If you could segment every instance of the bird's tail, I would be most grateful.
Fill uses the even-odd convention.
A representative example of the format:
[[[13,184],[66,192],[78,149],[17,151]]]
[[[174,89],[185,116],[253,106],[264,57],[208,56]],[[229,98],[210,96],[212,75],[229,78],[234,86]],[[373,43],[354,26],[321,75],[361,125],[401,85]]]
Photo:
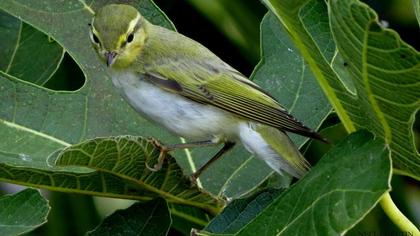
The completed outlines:
[[[310,167],[309,163],[305,159],[287,135],[287,134],[273,127],[254,123],[244,123],[240,127],[240,137],[241,141],[247,150],[252,153],[257,157],[263,160],[274,170],[280,174],[286,172],[295,177],[300,178],[307,172]]]

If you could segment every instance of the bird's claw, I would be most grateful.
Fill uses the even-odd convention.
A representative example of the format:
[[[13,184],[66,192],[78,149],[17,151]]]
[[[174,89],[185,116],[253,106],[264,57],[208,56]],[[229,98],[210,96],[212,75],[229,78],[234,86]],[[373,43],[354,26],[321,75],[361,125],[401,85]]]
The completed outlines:
[[[189,181],[191,185],[191,187],[198,187],[197,178],[195,176],[191,175],[192,176],[188,176]]]
[[[158,149],[162,152],[163,151],[167,152],[169,150],[168,147],[167,147],[159,141],[158,140],[154,138],[150,138],[149,142]]]
[[[154,166],[155,167],[150,167],[146,162],[145,164],[146,168],[151,171],[154,172],[156,172],[160,170],[160,167],[159,169],[156,163]]]
[[[150,143],[156,147],[160,151],[158,159],[158,162],[153,166],[155,167],[150,167],[146,162],[146,168],[153,172],[157,172],[158,171],[162,168],[164,160],[165,160],[167,153],[169,150],[167,147],[157,140],[153,138],[151,138],[150,141]]]

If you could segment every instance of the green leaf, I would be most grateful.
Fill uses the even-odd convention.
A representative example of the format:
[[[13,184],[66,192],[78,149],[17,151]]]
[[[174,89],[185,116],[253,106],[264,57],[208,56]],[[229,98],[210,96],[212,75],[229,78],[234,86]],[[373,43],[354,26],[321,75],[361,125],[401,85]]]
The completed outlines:
[[[108,74],[89,43],[87,23],[91,21],[93,10],[82,1],[67,1],[60,3],[51,1],[32,2],[0,1],[0,8],[17,17],[46,33],[60,43],[75,60],[86,76],[86,83],[80,90],[73,92],[52,91],[20,80],[0,72],[0,134],[3,138],[0,144],[0,179],[4,181],[64,191],[77,189],[84,193],[91,193],[103,192],[102,188],[108,186],[109,196],[118,197],[125,194],[131,189],[120,179],[107,173],[93,174],[85,169],[67,168],[63,169],[47,165],[46,159],[56,151],[63,148],[86,139],[99,136],[125,134],[146,134],[172,141],[178,140],[141,118],[137,113],[132,110],[111,85]],[[169,27],[172,25],[159,10],[150,1],[141,1],[134,4],[142,10],[144,15],[150,17],[156,23]],[[97,1],[92,7],[97,7],[107,2],[103,1]]]
[[[16,235],[25,233],[33,230],[46,223],[48,214],[50,209],[48,202],[40,193],[38,190],[30,189],[26,189],[13,195],[7,195],[0,197],[0,235],[6,236],[9,235]]]
[[[216,216],[204,230],[209,232],[216,233],[221,233],[225,234],[234,233],[238,231],[254,218],[276,198],[282,192],[278,190],[270,190],[245,199],[239,199],[232,202],[224,209],[222,213]]]
[[[205,227],[209,223],[210,219],[209,214],[198,208],[185,205],[176,204],[168,203],[171,214],[172,222],[171,228],[172,228],[185,235],[190,235],[191,231],[193,228],[197,229],[201,229]]]
[[[0,70],[20,79],[40,85],[44,85],[50,79],[57,69],[64,55],[64,50],[55,42],[46,35],[38,31],[32,27],[16,18],[0,10],[0,40],[1,44],[0,51]]]
[[[338,114],[343,123],[348,124],[349,117],[344,111],[342,104],[336,102],[337,94],[333,91],[340,91],[345,90],[339,79],[331,66],[335,53],[335,44],[330,31],[326,5],[324,1],[310,0],[287,0],[283,1],[267,0],[262,0],[272,12],[275,14],[282,24],[287,30],[291,39],[307,62],[317,79],[320,86],[326,95],[334,109]],[[347,127],[348,130],[354,127]]]
[[[264,1],[287,28],[294,42],[310,65],[320,84],[348,132],[365,128],[382,138],[390,147],[394,165],[398,172],[420,180],[420,155],[415,148],[412,129],[415,113],[420,108],[420,54],[407,44],[403,42],[395,31],[382,28],[378,22],[377,15],[366,5],[355,0],[347,1],[335,0],[329,2],[329,12],[323,1],[302,0],[298,1],[283,1],[266,0]],[[347,72],[339,71],[336,66],[331,66],[330,53],[323,50],[325,45],[330,45],[334,36],[339,55]],[[309,20],[308,15],[311,12],[321,18],[325,34],[320,34],[319,30],[314,30],[319,23]],[[330,28],[327,23],[329,18]]]
[[[144,201],[150,200],[159,196],[163,197],[170,202],[195,206],[213,214],[219,211],[218,207],[221,203],[214,199],[210,195],[191,187],[191,184],[183,174],[180,168],[173,159],[169,156],[162,169],[157,172],[152,172],[145,167],[145,161],[149,161],[149,167],[156,163],[160,152],[144,139],[140,137],[123,136],[112,138],[99,138],[86,141],[76,145],[70,146],[60,152],[50,156],[49,163],[45,162],[46,167],[42,167],[40,163],[34,163],[30,156],[21,155],[15,158],[21,162],[6,164],[0,164],[0,178],[9,182],[50,189],[51,190],[120,198],[133,199]],[[55,167],[51,162],[56,161],[60,165],[67,168]],[[35,164],[39,164],[39,168],[30,168]]]
[[[331,111],[331,107],[327,99],[320,88],[308,65],[303,58],[298,52],[274,14],[267,14],[264,18],[261,24],[262,50],[262,58],[251,77],[254,81],[264,88],[271,94],[297,118],[302,121],[308,126],[316,129],[320,126],[322,122]],[[309,139],[303,136],[291,135],[298,146],[302,146]]]
[[[262,59],[255,69],[251,79],[271,94],[297,118],[310,127],[316,129],[331,111],[331,107],[317,83],[308,66],[293,45],[286,33],[277,20],[272,14],[265,16],[261,24]],[[222,160],[215,164],[219,167],[219,170],[205,172],[202,176],[204,180],[216,172],[221,179],[203,183],[203,186],[211,191],[213,189],[221,189],[218,193],[213,192],[213,194],[223,195],[232,198],[237,198],[255,189],[258,185],[266,180],[273,172],[264,162],[248,153],[242,146],[235,148],[232,152],[228,153]],[[301,147],[309,139],[291,134],[295,144]],[[201,156],[196,159],[206,159]]]
[[[373,138],[371,134],[366,132],[358,132],[348,137],[328,152],[314,168],[302,179],[290,188],[277,196],[267,207],[248,222],[241,221],[240,218],[249,214],[255,215],[259,210],[259,202],[251,201],[247,206],[233,212],[226,210],[217,217],[230,220],[224,224],[239,222],[234,228],[242,227],[239,231],[233,232],[229,230],[225,232],[225,227],[215,229],[214,234],[203,232],[199,233],[205,235],[222,235],[221,232],[239,235],[342,235],[363,218],[376,204],[384,193],[390,191],[391,164],[388,150],[382,140]]]
[[[338,49],[349,65],[348,67],[357,91],[357,96],[340,98],[340,102],[346,105],[348,114],[357,128],[367,128],[380,137],[384,138],[390,148],[394,166],[406,174],[420,180],[420,156],[415,147],[412,128],[416,112],[420,107],[420,53],[409,45],[403,42],[395,31],[382,28],[378,22],[377,15],[367,5],[354,1],[330,1],[330,20],[332,32],[336,40]]]
[[[114,175],[134,185],[138,186],[140,193],[135,193],[142,197],[155,198],[160,196],[171,202],[199,207],[213,213],[219,210],[213,205],[217,202],[209,195],[191,187],[191,183],[184,176],[180,168],[172,157],[168,156],[164,163],[161,170],[154,172],[149,170],[146,165],[152,166],[157,162],[160,152],[148,141],[142,137],[124,136],[112,138],[98,138],[86,141],[66,148],[58,155],[57,159],[49,160],[54,161],[57,166],[70,166],[87,167],[102,172]],[[104,193],[108,190],[103,189]],[[128,194],[127,198],[131,198]]]
[[[412,0],[412,3],[414,10],[419,26],[420,26],[420,0]]]
[[[118,210],[108,217],[95,229],[86,235],[98,235],[102,236],[105,235],[122,235],[126,236],[135,235],[150,235],[163,236],[167,235],[171,224],[171,219],[167,204],[164,199],[159,198],[146,204],[136,203],[124,210]]]
[[[0,2],[0,8],[21,19],[43,32],[58,42],[78,64],[86,76],[86,83],[80,90],[73,92],[61,92],[48,90],[26,83],[4,74],[0,74],[0,134],[5,137],[0,146],[0,160],[2,164],[0,179],[11,182],[46,187],[51,186],[54,190],[69,191],[78,187],[66,183],[75,183],[86,176],[74,175],[75,169],[64,168],[69,173],[53,173],[58,170],[63,171],[63,168],[47,166],[45,159],[57,150],[93,137],[128,134],[133,135],[153,136],[167,143],[180,143],[179,139],[172,136],[158,127],[143,119],[123,101],[110,82],[104,63],[100,62],[89,41],[87,24],[91,21],[93,11],[99,7],[112,1],[96,1],[90,5],[81,0],[72,0],[58,3],[54,0],[23,2],[6,0]],[[265,163],[252,157],[242,147],[237,149],[210,168],[201,178],[204,188],[214,194],[237,197],[249,192],[266,179],[272,172]],[[201,165],[213,154],[206,149],[196,149],[176,152],[177,162],[188,172]],[[146,18],[157,24],[172,28],[171,24],[162,13],[150,0],[127,2],[136,6]],[[305,81],[298,80],[304,84],[309,83],[310,75],[302,60],[288,62],[287,71],[305,75]],[[294,99],[298,105],[303,94],[298,91],[299,86],[292,86],[296,91],[296,96],[285,95],[281,92],[278,97],[282,103],[293,104]],[[313,109],[308,114],[297,114],[305,122],[312,119],[315,128],[325,117],[321,114],[314,117]],[[328,104],[322,104],[322,98],[314,87],[311,94],[316,94],[311,101],[320,100],[319,107],[329,111]],[[113,180],[121,183],[117,177],[101,173],[111,185]],[[97,186],[89,186],[87,192],[95,192],[105,185],[101,184]],[[84,169],[83,172],[91,178],[86,184],[99,180]],[[117,188],[114,193],[118,196],[125,193],[125,189]],[[286,51],[288,47],[265,48],[265,50],[282,50]],[[262,73],[260,78],[255,77],[255,81],[263,81],[267,75]],[[272,46],[282,46],[281,42],[275,41]],[[56,175],[64,179],[56,180]],[[277,63],[269,67],[277,67]],[[291,81],[284,81],[286,85]]]

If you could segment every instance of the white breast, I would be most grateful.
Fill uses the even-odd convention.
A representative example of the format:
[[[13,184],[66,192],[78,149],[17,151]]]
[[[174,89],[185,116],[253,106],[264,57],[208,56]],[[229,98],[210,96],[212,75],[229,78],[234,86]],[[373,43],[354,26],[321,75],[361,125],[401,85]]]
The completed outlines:
[[[187,139],[202,140],[214,139],[215,137],[230,140],[235,138],[238,131],[238,122],[233,115],[218,108],[209,105],[205,105],[192,101],[177,94],[166,91],[142,79],[133,73],[114,73],[112,80],[115,86],[121,91],[123,95],[135,110],[141,113],[147,118],[165,127],[174,133]]]

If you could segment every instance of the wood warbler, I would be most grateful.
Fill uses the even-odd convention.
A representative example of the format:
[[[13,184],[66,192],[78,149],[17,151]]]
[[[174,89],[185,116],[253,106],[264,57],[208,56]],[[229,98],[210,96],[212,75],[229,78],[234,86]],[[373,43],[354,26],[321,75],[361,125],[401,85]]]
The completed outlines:
[[[193,174],[195,178],[214,161],[240,141],[249,152],[267,163],[272,169],[280,174],[284,172],[299,178],[307,171],[309,165],[285,132],[291,132],[312,138],[323,140],[321,136],[295,119],[270,95],[199,43],[181,34],[153,24],[146,19],[132,6],[119,4],[111,4],[103,7],[97,11],[90,25],[90,36],[93,46],[110,69],[113,83],[132,107],[144,116],[174,133],[192,142],[172,145],[164,145],[154,142],[162,151],[154,170],[160,169],[167,151],[177,148],[185,148],[214,145],[224,143],[224,147],[206,164]]]

